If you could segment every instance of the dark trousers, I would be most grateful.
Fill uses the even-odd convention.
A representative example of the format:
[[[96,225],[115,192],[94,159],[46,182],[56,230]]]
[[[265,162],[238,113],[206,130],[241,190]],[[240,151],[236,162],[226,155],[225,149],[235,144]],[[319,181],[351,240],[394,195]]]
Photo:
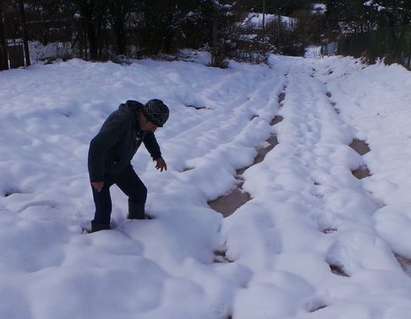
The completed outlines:
[[[93,194],[96,210],[94,219],[92,222],[93,225],[109,226],[112,208],[112,205],[110,193],[110,187],[115,183],[128,197],[128,218],[135,219],[144,219],[145,213],[145,209],[144,209],[147,196],[147,189],[135,172],[132,166],[130,165],[120,173],[113,176],[109,176],[105,177],[103,189],[99,192],[92,187]]]

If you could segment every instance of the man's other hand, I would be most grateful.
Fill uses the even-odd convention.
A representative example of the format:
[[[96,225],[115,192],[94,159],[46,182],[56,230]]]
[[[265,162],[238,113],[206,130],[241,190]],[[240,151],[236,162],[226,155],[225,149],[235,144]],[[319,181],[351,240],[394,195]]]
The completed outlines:
[[[167,165],[163,158],[159,157],[161,158],[156,159],[156,169],[160,170],[162,172],[163,170],[167,170]]]
[[[97,192],[101,192],[101,190],[102,190],[104,186],[104,182],[91,182],[91,184],[93,187]]]

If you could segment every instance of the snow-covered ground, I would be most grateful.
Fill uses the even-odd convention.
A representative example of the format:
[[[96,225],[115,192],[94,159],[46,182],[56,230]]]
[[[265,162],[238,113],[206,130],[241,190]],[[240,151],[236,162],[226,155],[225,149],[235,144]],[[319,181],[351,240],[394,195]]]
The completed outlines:
[[[368,319],[407,319],[411,310],[411,278],[403,271],[394,254],[411,259],[411,201],[407,196],[410,185],[411,128],[407,124],[411,111],[411,74],[399,66],[366,66],[350,58],[303,59],[272,56],[270,66],[233,63],[225,71],[194,62],[165,62],[145,60],[126,66],[109,63],[90,63],[77,60],[51,65],[36,65],[26,69],[0,72],[0,318],[33,319],[180,318],[288,319],[337,318]],[[157,172],[148,154],[142,147],[134,158],[133,165],[149,189],[148,210],[156,219],[141,221],[126,221],[127,199],[116,187],[112,188],[114,229],[86,235],[81,233],[80,225],[93,217],[94,210],[87,172],[87,146],[107,115],[128,98],[144,102],[152,98],[162,98],[171,108],[170,122],[156,134],[169,167],[166,173]],[[274,132],[280,142],[262,162],[244,171],[244,188],[253,198],[226,219],[208,207],[207,202],[229,191],[236,186],[235,170],[251,165],[258,150]],[[367,140],[372,151],[362,157],[348,146],[354,137]],[[366,164],[373,175],[360,181],[350,171]],[[278,114],[285,119],[272,127],[271,119]],[[215,251],[225,255],[224,262],[215,262]],[[285,98],[280,106],[278,96],[285,90]]]

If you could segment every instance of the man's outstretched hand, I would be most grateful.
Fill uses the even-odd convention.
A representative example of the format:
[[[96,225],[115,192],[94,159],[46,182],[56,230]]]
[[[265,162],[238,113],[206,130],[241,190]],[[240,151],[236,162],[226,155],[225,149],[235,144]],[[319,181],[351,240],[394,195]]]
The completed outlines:
[[[156,162],[156,169],[160,170],[162,172],[164,170],[168,171],[167,170],[167,165],[163,158],[161,157],[155,160]]]
[[[101,190],[102,190],[104,186],[104,182],[91,182],[91,184],[93,187],[97,192],[101,192]]]

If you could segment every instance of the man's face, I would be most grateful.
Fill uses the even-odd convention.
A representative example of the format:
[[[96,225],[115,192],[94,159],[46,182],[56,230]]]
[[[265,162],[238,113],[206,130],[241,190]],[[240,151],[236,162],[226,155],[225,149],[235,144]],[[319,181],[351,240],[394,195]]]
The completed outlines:
[[[150,132],[155,132],[158,127],[158,126],[151,122],[141,113],[140,122],[140,126],[143,131]]]
[[[142,128],[144,131],[155,132],[158,127],[158,126],[147,120],[146,124],[144,128]]]

